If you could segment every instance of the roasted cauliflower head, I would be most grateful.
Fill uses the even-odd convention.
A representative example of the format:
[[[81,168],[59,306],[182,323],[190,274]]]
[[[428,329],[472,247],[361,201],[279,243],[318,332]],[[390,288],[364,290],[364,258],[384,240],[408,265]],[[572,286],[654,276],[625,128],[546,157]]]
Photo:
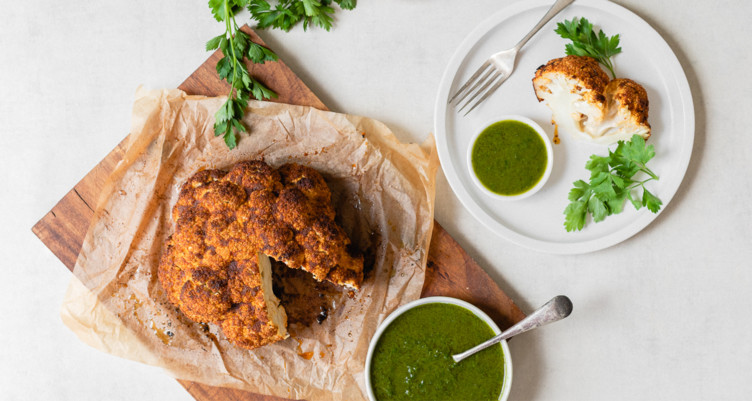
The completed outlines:
[[[601,144],[610,144],[620,140],[629,140],[635,133],[646,139],[651,136],[651,128],[648,122],[648,94],[642,86],[629,79],[610,79],[593,58],[570,55],[562,58],[554,59],[538,68],[533,79],[533,86],[539,102],[546,102],[553,114],[552,121],[562,130],[580,139]]]
[[[335,212],[331,204],[331,194],[322,176],[313,169],[295,164],[286,165],[276,170],[261,161],[239,162],[228,171],[206,170],[196,173],[183,184],[172,212],[175,230],[166,242],[158,270],[159,280],[170,301],[193,321],[218,323],[228,339],[241,347],[252,349],[287,337],[285,312],[272,290],[272,275],[269,256],[291,267],[308,271],[318,280],[358,289],[363,279],[363,257],[352,253],[348,235],[334,222]]]

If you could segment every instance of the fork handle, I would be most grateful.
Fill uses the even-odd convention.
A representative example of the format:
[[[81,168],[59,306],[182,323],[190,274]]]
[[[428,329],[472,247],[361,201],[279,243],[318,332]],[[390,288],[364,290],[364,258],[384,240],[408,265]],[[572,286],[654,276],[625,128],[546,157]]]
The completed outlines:
[[[548,11],[528,34],[523,38],[519,42],[515,47],[518,51],[548,22],[556,15],[565,8],[575,0],[557,0],[551,7]]]

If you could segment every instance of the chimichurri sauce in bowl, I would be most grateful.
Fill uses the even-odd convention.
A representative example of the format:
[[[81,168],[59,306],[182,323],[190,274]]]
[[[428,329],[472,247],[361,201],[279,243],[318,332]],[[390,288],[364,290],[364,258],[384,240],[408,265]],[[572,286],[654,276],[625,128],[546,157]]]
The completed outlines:
[[[466,350],[494,336],[494,331],[486,322],[469,310],[460,306],[439,302],[423,304],[407,310],[390,323],[383,331],[373,351],[370,368],[370,384],[377,401],[418,400],[453,400],[494,401],[500,398],[504,376],[504,355],[500,343],[458,363],[453,362],[452,355]]]
[[[469,158],[471,171],[480,186],[486,191],[502,197],[520,197],[525,194],[530,194],[540,187],[550,171],[551,155],[551,146],[547,142],[547,138],[533,121],[519,117],[499,121],[491,124],[481,131],[470,145]]]

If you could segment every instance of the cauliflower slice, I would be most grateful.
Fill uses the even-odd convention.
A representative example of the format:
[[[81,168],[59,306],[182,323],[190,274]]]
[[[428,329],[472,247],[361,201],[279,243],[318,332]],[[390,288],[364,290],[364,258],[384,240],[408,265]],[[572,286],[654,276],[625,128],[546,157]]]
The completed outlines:
[[[605,95],[608,102],[608,114],[595,133],[601,138],[611,138],[607,143],[613,143],[619,140],[629,140],[635,133],[647,140],[651,135],[651,127],[648,121],[648,98],[645,89],[637,83],[629,79],[613,79],[606,87]]]
[[[272,275],[273,275],[271,262],[269,257],[260,252],[258,254],[258,261],[261,278],[263,295],[264,301],[271,324],[277,328],[277,338],[286,338],[290,336],[287,330],[287,315],[283,306],[281,306],[280,301],[275,295],[273,291]]]
[[[545,101],[552,111],[552,122],[566,132],[582,140],[602,144],[610,144],[622,140],[629,140],[635,133],[646,139],[650,137],[651,129],[648,121],[648,98],[645,89],[634,81],[627,79],[616,79],[609,82],[608,76],[600,68],[597,61],[589,57],[567,56],[562,58],[554,59],[537,69],[533,82],[536,95],[539,101]]]
[[[258,252],[255,266],[251,263],[247,263],[252,273],[256,275],[252,280],[257,286],[253,288],[243,286],[238,292],[231,288],[231,292],[239,293],[242,301],[227,312],[224,319],[220,323],[222,330],[229,340],[238,345],[247,349],[252,349],[284,339],[290,336],[287,330],[287,313],[273,292],[271,259],[262,253]],[[254,296],[247,295],[256,292]]]

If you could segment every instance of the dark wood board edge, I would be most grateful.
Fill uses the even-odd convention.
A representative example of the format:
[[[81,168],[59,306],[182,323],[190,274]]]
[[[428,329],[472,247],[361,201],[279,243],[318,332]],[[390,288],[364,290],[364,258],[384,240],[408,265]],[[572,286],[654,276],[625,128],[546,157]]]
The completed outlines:
[[[422,293],[422,297],[438,295],[455,297],[474,303],[492,317],[500,327],[505,328],[522,319],[524,315],[517,305],[504,293],[478,264],[470,258],[453,238],[436,222],[429,251],[426,282]],[[96,166],[43,217],[31,228],[34,233],[68,269],[72,271],[98,201],[99,190],[124,153],[127,137]],[[275,101],[292,104],[307,105],[324,110],[328,110],[318,97],[281,61],[259,65],[247,64],[251,74],[270,86],[279,96]],[[178,88],[189,94],[214,96],[226,94],[230,87],[218,79],[215,70],[216,63],[221,57],[221,53],[215,52],[192,74]],[[202,401],[216,400],[241,401],[278,401],[282,398],[261,395],[239,390],[211,386],[189,381],[177,380],[195,399]],[[243,29],[257,43],[264,45],[263,41],[248,27],[244,25]]]
[[[43,217],[32,228],[33,233],[38,237],[69,270],[73,270],[85,236],[91,222],[98,199],[100,189],[124,154],[126,138],[117,146],[85,176]]]
[[[490,316],[499,326],[503,330],[522,320],[525,316],[521,309],[503,292],[489,275],[472,259],[440,224],[435,221],[432,239],[430,244],[426,278],[421,297],[436,296],[449,296],[470,302]]]

